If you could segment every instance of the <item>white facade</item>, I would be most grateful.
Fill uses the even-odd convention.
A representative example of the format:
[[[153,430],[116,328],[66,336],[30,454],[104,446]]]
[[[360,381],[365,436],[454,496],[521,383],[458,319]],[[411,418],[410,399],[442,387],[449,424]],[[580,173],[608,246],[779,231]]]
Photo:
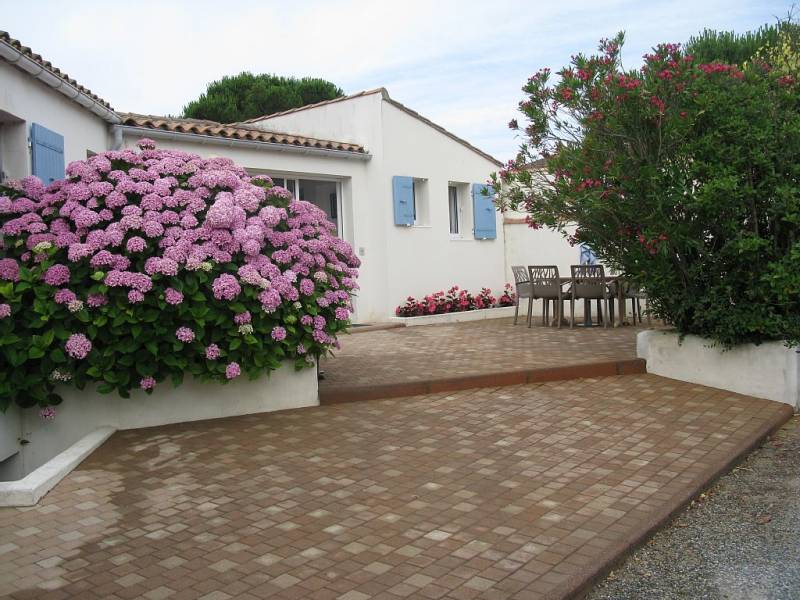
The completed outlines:
[[[363,262],[359,282],[361,289],[357,302],[357,320],[361,322],[387,321],[408,295],[420,296],[456,285],[476,291],[485,286],[499,293],[506,282],[502,217],[496,214],[496,240],[477,240],[473,235],[471,184],[484,183],[498,163],[395,102],[381,89],[313,107],[267,117],[251,124],[266,130],[297,133],[314,137],[360,143],[373,157],[364,167],[363,193],[343,198],[345,223],[350,216],[351,227],[344,226],[345,237],[354,247]],[[419,222],[411,227],[394,225],[392,193],[393,176],[409,176],[419,181],[422,198]],[[451,184],[457,188],[460,206],[460,234],[451,234],[448,189]],[[352,190],[362,189],[360,181]]]
[[[558,267],[560,276],[567,277],[571,274],[570,269],[571,265],[579,264],[580,254],[579,247],[570,245],[561,233],[546,228],[536,229],[530,228],[525,221],[525,214],[508,210],[503,216],[506,274],[508,281],[513,281],[511,266],[545,265],[549,266],[553,265]]]
[[[75,160],[86,160],[88,152],[101,152],[108,149],[109,139],[108,122],[45,83],[7,62],[0,60],[0,168],[5,178],[18,179],[32,174],[30,144],[31,124],[36,123],[64,136],[64,159],[66,164]]]

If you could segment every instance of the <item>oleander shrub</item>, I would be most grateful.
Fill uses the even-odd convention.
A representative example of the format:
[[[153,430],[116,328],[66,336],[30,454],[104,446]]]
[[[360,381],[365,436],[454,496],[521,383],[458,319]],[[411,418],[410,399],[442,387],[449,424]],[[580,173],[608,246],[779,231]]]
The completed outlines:
[[[474,295],[458,286],[454,286],[446,291],[439,291],[425,296],[421,299],[417,299],[412,296],[407,297],[406,301],[395,309],[396,316],[403,317],[409,317],[469,311],[504,306],[515,305],[515,296],[512,286],[507,283],[500,297],[496,298],[492,294],[491,289],[485,287],[481,289],[479,293]]]
[[[645,57],[641,67],[626,70],[619,59],[624,36],[602,41],[597,55],[577,55],[553,77],[547,68],[535,73],[524,86],[525,97],[519,106],[524,120],[509,123],[525,140],[516,159],[492,177],[492,184],[499,190],[498,206],[527,212],[531,228],[548,227],[562,232],[572,243],[588,245],[602,261],[646,289],[654,314],[671,322],[681,334],[702,335],[725,347],[769,340],[800,342],[800,81],[797,25],[780,26],[779,47],[761,49],[755,56],[746,48],[747,63],[706,62],[676,44],[661,44]]]
[[[0,187],[0,409],[11,405],[48,407],[60,403],[57,384],[82,388],[94,383],[101,394],[115,392],[126,398],[137,387],[149,393],[165,379],[178,386],[185,375],[224,383],[244,373],[253,379],[291,359],[298,369],[306,367],[336,344],[336,336],[348,326],[359,261],[348,244],[334,235],[335,228],[317,206],[293,199],[290,193],[263,176],[251,177],[227,158],[204,159],[189,153],[156,149],[151,140],[140,140],[140,150],[109,151],[68,165],[66,178],[47,187],[32,177]]]

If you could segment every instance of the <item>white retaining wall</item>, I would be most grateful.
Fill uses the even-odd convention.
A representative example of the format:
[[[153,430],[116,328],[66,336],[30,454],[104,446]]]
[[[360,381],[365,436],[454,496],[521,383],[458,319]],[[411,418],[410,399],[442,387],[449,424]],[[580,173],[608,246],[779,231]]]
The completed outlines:
[[[769,342],[758,345],[747,344],[725,351],[718,347],[710,347],[710,341],[697,336],[686,336],[680,344],[677,332],[649,330],[640,332],[637,337],[637,357],[647,360],[647,372],[667,377],[786,403],[800,410],[800,355],[797,348],[790,348],[781,342]]]
[[[88,390],[80,391],[70,387],[60,390],[65,402],[55,408],[57,413],[55,420],[46,421],[39,417],[39,409],[26,409],[0,415],[0,419],[13,421],[17,417],[22,437],[29,442],[18,448],[20,452],[16,468],[24,476],[40,466],[88,434],[102,427],[111,427],[118,430],[130,429],[319,405],[316,371],[313,367],[295,372],[293,364],[287,362],[279,369],[254,381],[243,376],[227,384],[203,383],[187,378],[180,387],[174,388],[169,381],[160,383],[151,396],[139,391],[133,392],[131,398],[124,399],[115,394],[103,395]]]

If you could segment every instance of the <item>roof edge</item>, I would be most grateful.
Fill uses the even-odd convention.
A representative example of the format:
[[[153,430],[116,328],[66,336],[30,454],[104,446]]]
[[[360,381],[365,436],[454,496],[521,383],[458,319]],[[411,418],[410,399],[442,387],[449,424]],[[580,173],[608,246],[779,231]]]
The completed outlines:
[[[453,133],[422,115],[416,111],[407,107],[401,103],[387,96],[383,97],[386,102],[431,127],[493,163],[498,167],[502,167],[503,163],[496,158],[475,146],[469,142]]]
[[[82,107],[90,111],[103,120],[112,124],[119,124],[122,120],[110,104],[74,80],[17,40],[13,38],[5,31],[0,31],[0,58],[57,91]]]
[[[369,90],[362,91],[357,93],[319,102],[279,112],[257,117],[231,124],[232,125],[248,124],[271,119],[277,117],[323,106],[353,99],[363,97],[380,93],[384,99],[389,99],[388,91],[384,87],[380,87]]]

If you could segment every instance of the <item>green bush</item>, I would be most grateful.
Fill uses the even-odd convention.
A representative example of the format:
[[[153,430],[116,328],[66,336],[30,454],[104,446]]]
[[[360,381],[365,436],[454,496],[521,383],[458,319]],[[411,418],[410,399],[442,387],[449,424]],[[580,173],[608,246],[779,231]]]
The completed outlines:
[[[528,97],[519,105],[527,121],[510,125],[524,134],[525,142],[517,159],[492,177],[492,184],[502,188],[498,205],[526,211],[533,227],[546,226],[566,233],[568,225],[578,225],[571,242],[588,244],[605,263],[623,272],[646,289],[655,315],[671,321],[681,333],[703,335],[724,345],[771,340],[800,341],[800,89],[794,76],[758,58],[741,67],[718,62],[702,63],[676,45],[659,45],[639,69],[623,70],[619,58],[623,34],[602,43],[596,56],[577,55],[552,85],[548,69],[535,74],[523,88]],[[541,155],[546,158],[546,169],[533,169],[528,166]]]

